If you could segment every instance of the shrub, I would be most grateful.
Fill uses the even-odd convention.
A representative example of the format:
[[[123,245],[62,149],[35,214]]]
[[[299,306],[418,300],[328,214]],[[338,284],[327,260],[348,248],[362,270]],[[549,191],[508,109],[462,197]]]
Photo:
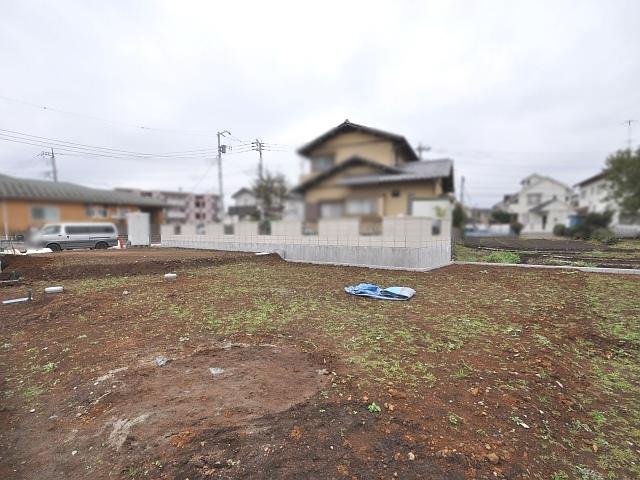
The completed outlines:
[[[515,235],[519,236],[524,226],[524,225],[516,221],[517,222],[512,222],[510,225],[511,230]]]
[[[556,224],[553,229],[553,234],[556,236],[567,236],[567,228],[562,224]]]
[[[512,214],[509,213],[505,211],[500,210],[496,210],[491,213],[491,221],[498,224],[508,224],[511,222],[512,218]]]
[[[593,238],[593,234],[595,230],[602,229],[606,230],[611,220],[613,214],[610,210],[602,213],[598,213],[592,212],[579,218],[581,222],[567,230],[569,236],[575,239],[588,239]]]
[[[596,228],[591,234],[591,239],[599,241],[604,244],[609,245],[613,244],[617,242],[617,238],[611,230],[607,228]]]
[[[494,263],[521,263],[521,258],[517,253],[504,251],[499,251],[497,252],[493,252],[482,259],[487,262]]]

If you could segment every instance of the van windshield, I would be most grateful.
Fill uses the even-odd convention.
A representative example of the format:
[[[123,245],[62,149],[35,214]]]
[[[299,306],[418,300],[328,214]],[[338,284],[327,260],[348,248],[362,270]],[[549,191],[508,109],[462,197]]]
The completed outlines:
[[[50,226],[45,226],[41,231],[40,233],[46,235],[55,234],[59,234],[60,232],[60,226],[58,225],[48,225]]]

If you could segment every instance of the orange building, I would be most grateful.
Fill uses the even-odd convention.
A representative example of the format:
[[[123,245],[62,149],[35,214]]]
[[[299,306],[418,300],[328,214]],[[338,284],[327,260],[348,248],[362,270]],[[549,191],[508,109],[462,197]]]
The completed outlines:
[[[66,182],[58,182],[18,178],[0,174],[0,226],[1,238],[8,238],[34,230],[47,223],[64,222],[111,222],[116,224],[121,232],[126,231],[126,214],[130,212],[141,211],[150,213],[151,224],[162,224],[164,203],[157,200],[130,193],[111,190],[91,188]]]

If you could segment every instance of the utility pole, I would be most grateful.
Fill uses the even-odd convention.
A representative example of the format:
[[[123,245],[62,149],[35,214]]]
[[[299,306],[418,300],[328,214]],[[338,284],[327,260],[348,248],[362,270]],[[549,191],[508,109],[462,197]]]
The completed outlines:
[[[637,120],[629,119],[622,122],[627,125],[628,135],[628,148],[630,152],[632,149],[632,125],[633,123],[637,123]]]
[[[258,171],[259,179],[262,180],[263,178],[263,158],[262,154],[263,148],[263,143],[258,139],[256,139],[252,144],[252,149],[259,152],[259,162]]]
[[[431,150],[431,147],[426,145],[424,145],[421,143],[419,143],[416,149],[418,151],[419,159],[422,160],[423,158],[423,152],[427,152]]]
[[[465,177],[461,175],[460,197],[460,202],[464,207],[464,193]]]
[[[218,169],[218,187],[220,199],[220,206],[221,212],[219,217],[221,221],[225,215],[225,207],[223,187],[222,162],[222,153],[226,153],[226,145],[221,145],[221,138],[231,134],[228,130],[224,130],[217,132],[217,139],[218,153],[217,157]]]
[[[48,157],[50,158],[51,166],[51,176],[54,182],[58,182],[58,173],[57,168],[54,151],[52,147],[50,153],[45,151],[41,152],[40,156],[44,157]]]
[[[259,177],[260,187],[263,193],[265,187],[263,183],[263,158],[262,154],[263,148],[263,143],[257,138],[252,144],[252,150],[259,152],[258,179]],[[265,207],[263,202],[258,197],[258,206],[260,215],[260,219],[262,222],[265,218]]]

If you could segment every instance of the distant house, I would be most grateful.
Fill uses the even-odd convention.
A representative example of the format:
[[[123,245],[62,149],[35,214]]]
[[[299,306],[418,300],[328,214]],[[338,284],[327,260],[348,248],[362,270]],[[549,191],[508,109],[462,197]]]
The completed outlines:
[[[421,161],[411,146],[403,136],[346,121],[324,133],[299,149],[299,154],[308,160],[310,171],[292,191],[303,197],[305,208],[305,221],[314,222],[320,219],[348,217],[421,216],[437,218],[450,213],[454,188],[453,161],[448,159]]]
[[[117,191],[129,192],[157,200],[166,204],[164,219],[166,224],[178,225],[189,224],[198,225],[220,221],[221,215],[221,204],[219,195],[178,191],[154,190],[150,190],[119,188]]]
[[[234,205],[228,208],[228,215],[239,220],[258,219],[260,214],[258,207],[258,200],[253,190],[243,187],[234,193],[232,197],[234,201]]]
[[[577,192],[577,204],[578,208],[581,213],[589,213],[591,212],[602,213],[608,210],[613,212],[610,228],[617,234],[621,236],[635,236],[640,235],[640,219],[635,219],[626,217],[620,214],[620,208],[616,201],[610,197],[611,189],[611,185],[603,173],[599,173],[576,184]]]
[[[8,237],[26,233],[47,223],[80,221],[113,222],[117,224],[122,232],[126,223],[126,213],[140,211],[150,213],[151,224],[160,224],[163,220],[163,210],[165,202],[131,193],[112,190],[91,188],[71,183],[18,178],[0,174],[0,217],[2,221],[2,237]]]
[[[517,221],[523,225],[522,233],[540,234],[551,234],[555,225],[560,224],[568,226],[570,217],[574,212],[571,202],[573,193],[570,187],[550,177],[537,174],[533,174],[524,178],[521,182],[521,190],[513,194],[505,195],[502,201],[493,208],[506,211],[514,215]]]

